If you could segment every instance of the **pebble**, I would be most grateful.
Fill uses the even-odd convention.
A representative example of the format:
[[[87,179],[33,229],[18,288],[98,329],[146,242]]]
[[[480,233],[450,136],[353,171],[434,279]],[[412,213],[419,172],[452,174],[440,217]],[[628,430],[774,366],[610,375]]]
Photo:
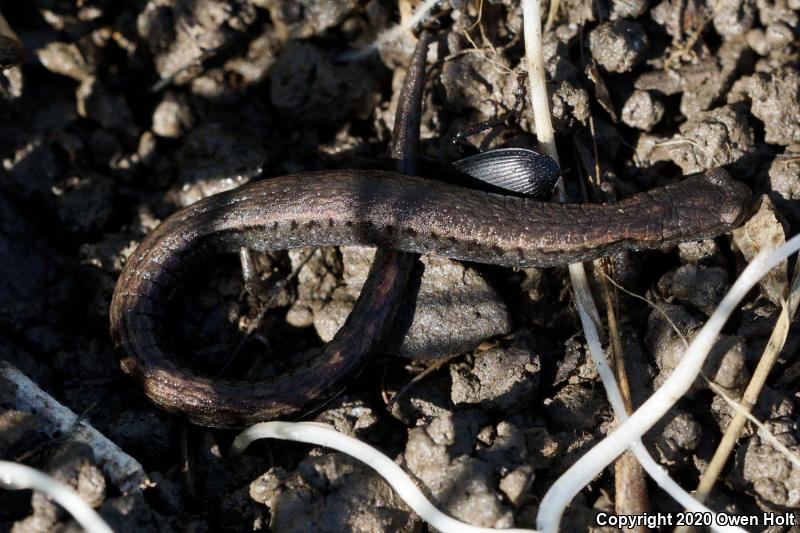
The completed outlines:
[[[619,19],[601,24],[589,32],[589,47],[593,58],[607,71],[617,73],[629,72],[643,60],[649,44],[649,39],[642,25],[635,21],[624,19]]]
[[[626,101],[622,110],[622,119],[624,123],[631,127],[644,131],[650,131],[660,122],[664,114],[665,109],[663,103],[650,92],[646,91],[636,90]]]
[[[779,145],[787,145],[800,143],[800,71],[790,67],[784,67],[768,74],[758,73],[740,79],[733,86],[728,97],[728,102],[736,102],[746,100],[750,101],[750,110],[754,116],[763,122],[766,142]]]
[[[421,261],[424,269],[413,299],[401,304],[393,328],[380,349],[384,352],[412,359],[425,359],[471,350],[488,338],[509,333],[511,326],[509,312],[497,293],[474,269],[461,263],[437,256],[422,256]],[[345,266],[344,279],[348,290],[333,293],[332,300],[315,313],[314,324],[323,341],[329,341],[344,322],[367,276],[374,254],[374,248],[346,246],[342,249],[342,261]]]

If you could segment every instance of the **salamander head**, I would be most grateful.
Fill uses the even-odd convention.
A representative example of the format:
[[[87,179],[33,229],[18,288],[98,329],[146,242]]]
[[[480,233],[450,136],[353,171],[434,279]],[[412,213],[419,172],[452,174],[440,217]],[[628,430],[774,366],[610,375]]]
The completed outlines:
[[[722,193],[719,200],[723,203],[717,207],[719,211],[721,225],[729,230],[739,226],[751,215],[753,206],[751,190],[744,184],[731,178],[727,171],[721,168],[712,168],[705,173],[704,178],[711,184],[721,189]]]

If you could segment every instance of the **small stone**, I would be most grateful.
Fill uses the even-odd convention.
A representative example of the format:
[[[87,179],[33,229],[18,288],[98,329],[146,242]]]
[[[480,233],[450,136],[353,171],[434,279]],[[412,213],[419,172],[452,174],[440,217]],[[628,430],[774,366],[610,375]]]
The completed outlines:
[[[774,328],[778,315],[778,311],[774,305],[764,300],[759,300],[743,307],[739,326],[737,329],[737,334],[747,339],[764,339],[770,336]]]
[[[298,328],[303,328],[311,326],[314,324],[314,314],[311,309],[304,301],[297,300],[290,308],[287,312],[286,319],[287,323],[292,326]]]
[[[752,27],[755,19],[756,11],[756,0],[723,0],[714,5],[713,25],[717,33],[728,39],[738,38],[748,32]]]
[[[42,493],[34,493],[30,500],[30,505],[34,513],[25,519],[15,522],[10,529],[11,533],[46,533],[53,530],[58,519],[59,507]]]
[[[241,83],[246,86],[255,85],[266,79],[275,61],[277,52],[281,44],[272,32],[267,31],[250,41],[245,57],[233,57],[225,63],[224,71],[237,74],[241,77]]]
[[[477,457],[499,466],[502,470],[506,471],[516,465],[528,463],[528,453],[526,437],[526,431],[528,426],[517,417],[513,417],[512,421],[504,420],[493,426],[485,426],[491,433],[491,437],[485,440],[486,447],[478,450]]]
[[[23,411],[9,410],[0,407],[0,455],[7,457],[13,456],[19,453],[24,453],[25,449],[21,448],[21,445],[29,444],[37,439],[33,436],[44,426],[38,417],[31,413]],[[26,449],[30,450],[30,446]]]
[[[678,243],[678,252],[681,259],[687,263],[702,263],[713,259],[720,250],[715,240],[711,239],[701,241],[697,241]]]
[[[650,10],[650,15],[653,21],[661,25],[666,33],[672,37],[675,42],[683,42],[686,35],[691,35],[702,30],[711,19],[711,6],[703,2],[693,2],[689,5],[682,0],[663,0]]]
[[[169,454],[173,444],[172,439],[174,420],[159,411],[153,410],[126,410],[118,413],[115,419],[105,423],[104,432],[115,442],[147,464],[157,464],[165,455]]]
[[[800,223],[800,186],[800,158],[787,153],[780,155],[773,160],[768,171],[769,181],[769,189],[768,196],[781,213],[795,223]]]
[[[774,419],[784,421],[791,420],[795,412],[793,401],[790,395],[764,385],[760,393],[756,404],[752,410],[753,416],[762,421]],[[725,431],[736,413],[735,407],[727,400],[718,394],[712,401],[711,410],[715,417],[721,431]],[[742,437],[749,437],[762,431],[751,424],[746,424],[742,431]]]
[[[786,240],[784,226],[785,222],[779,212],[775,208],[768,196],[764,195],[761,199],[758,211],[746,221],[744,225],[734,230],[732,234],[734,243],[749,264],[758,253],[764,250],[772,250],[783,244]],[[777,306],[781,306],[788,287],[788,262],[784,260],[770,270],[758,283],[766,297]]]
[[[113,182],[105,177],[97,174],[73,175],[51,188],[55,197],[56,211],[58,217],[67,231],[76,235],[84,235],[94,233],[103,228],[111,216],[113,205]]]
[[[513,516],[496,490],[492,465],[482,460],[464,455],[460,455],[451,460],[447,443],[436,443],[422,426],[410,430],[403,458],[407,469],[421,481],[449,514],[470,524],[487,527],[509,527],[513,525]]]
[[[90,118],[96,121],[104,128],[133,137],[137,135],[138,129],[135,124],[129,107],[122,97],[111,94],[97,78],[90,77],[83,80],[77,91],[77,110],[82,117]]]
[[[313,317],[313,324],[317,333],[324,342],[330,341],[344,324],[346,320],[353,308],[354,302],[344,290],[339,290],[334,293],[334,298],[315,311]]]
[[[747,99],[751,102],[751,111],[753,115],[764,123],[765,139],[767,143],[782,145],[789,145],[795,143],[800,143],[800,71],[790,67],[784,67],[769,73],[758,73],[741,79],[735,83],[728,98],[729,103]]]
[[[273,467],[250,483],[249,491],[250,497],[255,501],[267,505],[273,496],[278,493],[282,484],[289,476],[285,469],[281,467]]]
[[[338,397],[334,402],[316,417],[314,421],[334,427],[338,431],[346,435],[359,437],[375,427],[379,420],[378,419],[375,412],[364,402],[360,400],[351,400],[346,397]]]
[[[519,339],[507,348],[494,348],[475,355],[471,365],[467,363],[450,366],[452,383],[451,397],[454,404],[470,404],[479,405],[483,408],[507,412],[520,407],[531,401],[536,391],[538,382],[538,373],[541,367],[539,356],[533,349],[531,340]]]
[[[414,359],[426,359],[473,349],[487,338],[508,333],[511,326],[507,308],[493,288],[473,269],[455,261],[430,254],[421,258],[424,269],[418,290],[411,291],[398,310],[394,323],[381,346],[383,352]],[[367,276],[374,254],[374,248],[342,246],[342,260],[345,267],[344,278],[348,291],[339,291],[315,313],[314,323],[321,338],[327,343],[344,323]]]
[[[492,117],[496,112],[496,108],[493,102],[497,95],[495,94],[502,85],[502,77],[496,66],[484,60],[478,54],[465,54],[444,63],[440,76],[440,80],[445,92],[445,105],[452,110],[477,109],[484,117]]]
[[[16,39],[6,35],[0,35],[0,70],[4,70],[18,65],[24,62],[26,57],[26,52],[24,46]]]
[[[267,524],[269,524],[268,515],[264,507],[250,497],[249,491],[249,487],[245,486],[234,491],[219,495],[221,500],[219,511],[219,515],[221,523],[226,524],[231,524],[235,523],[239,527],[248,531],[268,530]],[[227,528],[222,527],[223,530]]]
[[[767,508],[776,510],[795,509],[800,507],[800,467],[793,465],[783,453],[757,435],[753,436],[739,446],[736,456],[736,471],[741,482],[752,493],[756,496],[759,503]],[[786,447],[795,455],[800,454],[800,443],[789,433],[784,433],[778,437]]]
[[[195,129],[188,135],[179,155],[179,163],[180,167],[178,200],[181,206],[187,206],[201,199],[219,192],[233,189],[249,181],[261,173],[266,163],[266,153],[261,147],[227,131],[219,124],[211,123]]]
[[[93,75],[93,69],[88,66],[86,61],[78,48],[75,44],[55,41],[54,41],[35,51],[44,68],[54,73],[69,77],[78,81],[83,81],[89,78]]]
[[[586,123],[589,115],[589,95],[585,88],[579,87],[567,80],[559,83],[552,95],[552,115],[555,122],[556,129],[560,131]]]
[[[795,39],[795,30],[784,22],[775,22],[767,27],[765,38],[766,42],[772,50],[778,50],[792,44]]]
[[[428,420],[451,413],[452,405],[450,398],[450,381],[449,376],[443,376],[434,374],[414,385],[411,389],[392,404],[391,414],[400,421]]]
[[[594,59],[609,72],[621,73],[630,71],[643,60],[648,47],[648,38],[642,26],[638,22],[627,20],[619,19],[614,21],[601,24],[592,30],[589,35],[589,47]]]
[[[711,382],[724,389],[727,395],[740,396],[748,382],[750,374],[746,364],[746,345],[743,338],[736,336],[720,336],[707,357],[703,367],[703,373]]]
[[[145,500],[142,492],[136,492],[126,495],[107,499],[97,511],[113,531],[126,531],[159,530],[160,528],[156,526],[154,514],[149,504]]]
[[[152,123],[152,129],[154,133],[160,136],[170,138],[177,138],[192,127],[194,121],[190,107],[185,97],[178,96],[171,92],[167,92],[161,102],[156,108],[153,114]]]
[[[542,53],[544,57],[545,68],[550,83],[559,83],[570,79],[574,79],[578,71],[577,67],[568,59],[570,57],[568,44],[558,39],[554,33],[548,33],[545,37]],[[513,102],[507,100],[506,105],[513,105]],[[504,94],[513,94],[505,91]],[[511,80],[516,77],[510,76]]]
[[[649,0],[612,0],[610,17],[612,20],[620,18],[636,18],[646,13],[648,8]]]
[[[660,387],[682,360],[687,345],[702,323],[679,306],[662,304],[659,311],[653,311],[649,316],[645,341],[656,362],[659,372],[654,381],[654,387]],[[699,376],[692,386],[692,390],[700,390],[709,386],[704,377],[725,390],[727,394],[737,396],[743,391],[749,377],[749,372],[746,365],[746,345],[743,338],[721,335],[707,357],[702,370],[703,376]],[[672,323],[666,319],[661,313],[666,313]],[[679,328],[677,333],[673,327]]]
[[[377,85],[371,73],[356,63],[336,64],[333,57],[325,54],[319,47],[291,40],[284,48],[272,68],[270,79],[270,95],[273,105],[281,112],[291,117],[293,121],[307,123],[339,125],[350,118],[357,117],[366,118],[373,110],[380,97]]]
[[[304,39],[323,34],[329,29],[341,24],[357,5],[356,0],[299,0],[292,2],[273,2],[269,0],[252,0],[255,5],[268,9],[272,20],[275,24],[277,33],[284,36],[283,39],[290,38],[295,40]]]
[[[527,492],[535,479],[535,474],[531,465],[523,465],[513,470],[501,479],[499,488],[513,505],[518,505]]]
[[[691,454],[698,446],[702,433],[702,426],[687,412],[679,411],[670,414],[671,418],[659,435],[655,439],[655,448],[660,453],[659,462],[666,465],[673,465],[688,460]]]
[[[665,110],[664,105],[649,92],[645,91],[636,90],[628,99],[625,103],[622,110],[622,121],[629,126],[645,131],[649,131],[662,119]]]
[[[765,31],[761,28],[755,28],[746,33],[745,39],[746,38],[747,45],[758,54],[762,56],[767,56],[771,51],[768,43],[766,39]]]
[[[3,168],[6,172],[0,185],[1,189],[29,200],[38,200],[49,195],[50,191],[63,171],[55,150],[51,144],[40,140],[35,140],[16,150],[12,157],[3,160]]]
[[[136,24],[139,35],[148,46],[153,57],[156,70],[162,79],[172,78],[173,83],[179,85],[185,84],[196,77],[204,60],[224,50],[230,50],[257,18],[257,11],[252,3],[241,0],[228,1],[210,0],[195,4],[157,0],[149,0],[138,16]]]
[[[652,354],[660,371],[664,373],[671,373],[672,369],[679,363],[691,335],[702,326],[702,322],[696,318],[683,308],[677,305],[661,304],[658,310],[653,310],[649,315],[645,340],[647,347]],[[699,382],[695,384],[703,387],[703,383]]]
[[[568,383],[558,391],[554,397],[546,399],[544,403],[545,413],[548,419],[559,428],[577,432],[594,430],[602,420],[602,414],[609,409],[602,391],[590,385],[584,385]]]
[[[48,471],[55,478],[76,490],[81,498],[92,507],[97,507],[105,500],[106,492],[105,478],[102,473],[94,463],[94,454],[90,447],[84,443],[67,442],[59,448],[48,461]]]
[[[249,485],[250,498],[268,507],[270,516],[269,529],[273,531],[307,531],[311,523],[314,530],[326,533],[340,531],[411,531],[419,527],[418,519],[409,511],[403,502],[382,478],[364,464],[342,453],[327,453],[322,455],[309,455],[301,461],[296,471],[289,472],[275,467]]]
[[[25,89],[26,83],[26,79],[23,75],[21,66],[18,65],[3,69],[0,69],[0,102],[8,103],[20,99]]]
[[[728,276],[727,271],[720,267],[707,267],[699,265],[684,265],[676,270],[666,273],[658,282],[659,290],[668,301],[676,300],[690,303],[703,311],[709,317],[728,290]]]
[[[596,367],[588,351],[583,335],[575,334],[564,343],[564,357],[557,362],[557,368],[553,383],[557,385],[563,382],[568,382],[574,384],[580,384],[595,381],[599,378]]]
[[[724,102],[731,84],[743,67],[740,63],[745,53],[745,44],[738,40],[723,41],[715,56],[697,60],[689,64],[680,65],[667,69],[651,70],[640,75],[635,82],[635,87],[641,90],[656,91],[660,94],[670,95],[681,93],[680,112],[689,119],[694,118],[697,113],[708,110]]]
[[[680,127],[680,134],[666,144],[669,157],[680,167],[685,175],[697,173],[720,166],[729,166],[734,170],[749,176],[756,169],[754,163],[757,156],[753,132],[745,113],[734,106],[724,106],[707,112],[698,113]]]

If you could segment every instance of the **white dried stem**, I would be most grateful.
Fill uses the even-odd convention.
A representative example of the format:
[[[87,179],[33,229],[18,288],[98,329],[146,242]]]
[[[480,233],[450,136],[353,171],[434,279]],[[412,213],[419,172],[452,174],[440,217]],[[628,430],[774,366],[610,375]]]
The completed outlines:
[[[77,522],[89,533],[112,533],[111,529],[95,511],[71,488],[61,483],[47,474],[25,465],[0,460],[0,487],[16,490],[29,489],[41,492],[52,498],[72,515]]]
[[[91,447],[94,453],[95,459],[108,479],[124,493],[140,490],[150,484],[141,464],[87,422],[47,393],[15,367],[4,361],[0,361],[0,377],[12,382],[17,388],[16,393],[15,408],[19,410],[33,412],[46,424],[47,432],[69,432],[71,440],[84,443]]]
[[[582,457],[554,484],[542,500],[536,524],[544,531],[553,532],[557,530],[563,510],[577,493],[619,455],[634,443],[660,419],[691,386],[700,372],[706,357],[716,340],[728,317],[735,311],[738,304],[764,275],[776,265],[800,248],[800,235],[797,235],[773,252],[761,252],[745,269],[701,330],[693,340],[681,361],[663,385],[611,434],[605,438]],[[721,527],[717,530],[733,530]]]
[[[273,438],[314,444],[338,450],[359,460],[375,470],[388,483],[413,511],[434,528],[444,533],[534,533],[529,529],[499,529],[475,526],[457,520],[438,510],[425,496],[406,472],[388,457],[370,445],[351,437],[347,436],[324,424],[308,422],[291,422],[274,421],[256,424],[238,435],[231,446],[230,455],[235,457],[241,454],[253,441],[264,438]]]

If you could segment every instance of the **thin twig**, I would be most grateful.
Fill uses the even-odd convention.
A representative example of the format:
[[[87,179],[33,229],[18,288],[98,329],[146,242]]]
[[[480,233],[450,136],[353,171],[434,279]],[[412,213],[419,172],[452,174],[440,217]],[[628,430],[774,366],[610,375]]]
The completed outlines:
[[[621,396],[613,375],[604,358],[596,325],[599,321],[599,315],[592,299],[583,265],[574,263],[569,268],[579,314],[589,349],[616,415],[623,422],[617,430],[579,459],[580,467],[574,465],[550,488],[540,505],[536,523],[540,529],[549,532],[556,532],[565,507],[576,493],[626,449],[630,448],[653,479],[683,505],[699,512],[711,512],[677,485],[653,459],[646,450],[640,440],[644,430],[639,431],[643,419],[648,418],[641,407],[628,419]],[[522,0],[527,58],[531,88],[531,101],[534,112],[537,136],[544,153],[553,157],[558,161],[549,110],[549,105],[544,78],[541,32],[540,2],[536,0]],[[654,395],[657,404],[669,410],[673,401],[665,401],[662,396],[671,392],[666,384]],[[565,199],[563,182],[559,182],[559,199]],[[700,341],[697,345],[702,363],[704,344]],[[741,528],[722,527],[721,530],[744,532]],[[648,420],[647,429],[656,422]],[[690,371],[694,370],[691,365],[684,365]]]
[[[732,406],[737,413],[740,413],[756,425],[766,441],[771,443],[778,442],[779,445],[775,446],[778,451],[786,456],[791,462],[796,463],[800,460],[795,454],[779,443],[776,438],[763,423],[753,416],[747,408],[742,404],[731,398],[725,393],[723,389],[713,382],[706,375],[702,374],[701,375],[713,392],[719,394],[728,404]],[[654,310],[661,314],[687,349],[689,344],[685,336],[680,330],[676,323],[672,319],[660,306],[626,289],[609,277],[608,281],[616,286],[618,290],[622,291],[633,297],[641,300]],[[677,533],[681,529],[676,529]]]
[[[480,24],[482,19],[483,9],[484,0],[476,0],[478,1],[478,5],[477,7],[478,11],[478,15],[476,21],[466,29],[466,31],[470,31],[475,28],[478,24]]]
[[[276,300],[282,289],[289,283],[295,279],[305,264],[311,259],[318,249],[314,248],[306,255],[286,278],[275,283],[272,287],[270,292],[264,300],[260,302],[261,308],[256,316],[249,324],[244,334],[235,347],[222,366],[217,375],[218,379],[222,378],[241,351],[245,344],[250,340],[254,333],[260,326],[266,314],[271,308],[272,303]]]
[[[508,73],[510,75],[514,74],[513,70],[507,66],[495,60],[487,54],[483,52],[483,48],[479,47],[468,33],[464,31],[463,35],[473,48],[469,50],[476,50],[484,60],[496,67],[499,71]],[[491,51],[493,56],[497,56],[497,51],[490,43],[486,45]],[[485,38],[481,37],[484,42],[488,42]]]
[[[619,515],[632,515],[646,513],[649,507],[649,499],[643,470],[641,466],[636,460],[632,452],[627,451],[618,458],[615,465],[615,512]],[[603,275],[600,279],[601,292],[606,306],[609,335],[612,358],[617,379],[624,404],[627,413],[631,414],[634,410],[630,385],[625,367],[624,355],[614,302],[611,295],[608,281],[610,277],[605,271],[609,264],[604,260],[600,260],[595,263]],[[642,533],[648,529],[638,525],[631,530]]]
[[[633,292],[627,289],[621,285],[612,278],[601,272],[601,275],[606,276],[606,279],[618,289],[632,297],[639,299],[656,311],[669,323],[671,327],[677,334],[684,344],[684,348],[688,348],[689,344],[688,341],[681,332],[677,325],[672,319],[667,312],[663,310],[660,306],[644,297]]]
[[[442,367],[454,359],[460,356],[462,354],[457,353],[455,354],[451,354],[445,357],[437,359],[424,370],[415,376],[394,395],[387,403],[387,406],[390,410],[394,404],[415,384],[429,375]]]
[[[544,28],[544,32],[547,33],[550,31],[558,13],[558,10],[560,6],[560,0],[550,0],[549,6],[548,15]]]
[[[15,409],[33,412],[45,423],[48,430],[52,432],[71,432],[72,440],[85,443],[92,448],[96,460],[107,477],[124,493],[139,491],[151,484],[141,464],[122,450],[113,442],[68,408],[61,404],[16,368],[4,361],[0,360],[0,377],[12,382],[16,387]]]
[[[615,491],[614,500],[615,510],[618,515],[632,515],[646,513],[649,507],[649,500],[645,476],[642,467],[636,460],[632,452],[628,450],[617,459],[614,472],[615,482]],[[608,257],[595,261],[595,271],[603,274],[598,280],[606,308],[611,352],[615,372],[626,414],[630,415],[634,410],[630,387],[624,361],[624,354],[619,331],[616,310],[616,299],[612,299],[608,281],[612,278],[607,273],[612,266],[612,262]],[[601,189],[603,182],[593,114],[590,112],[588,117],[593,153],[591,170],[587,169],[594,178],[590,181],[594,186],[594,199],[599,200],[602,196]],[[642,526],[637,526],[631,529],[637,533],[643,533],[648,529]],[[583,32],[581,32],[581,50],[583,50]]]
[[[788,301],[784,302],[779,317],[751,379],[743,395],[740,408],[736,412],[728,426],[717,449],[701,479],[696,492],[696,498],[700,501],[705,501],[711,491],[735,444],[738,439],[752,409],[756,402],[770,372],[777,360],[786,340],[790,326],[800,303],[800,260],[796,265]]]
[[[717,0],[712,7],[712,12],[705,19],[700,26],[696,28],[683,45],[678,47],[670,53],[665,62],[665,69],[669,69],[676,60],[685,58],[686,54],[692,50],[707,27],[717,13],[723,6],[723,2]],[[682,18],[677,22],[680,24]]]
[[[740,415],[754,424],[759,431],[758,433],[762,440],[768,443],[785,456],[796,467],[800,468],[800,455],[791,451],[791,450],[778,440],[765,424],[752,415],[747,405],[737,401],[727,395],[725,391],[719,386],[706,378],[709,387],[725,401],[729,406],[733,408],[737,416]]]
[[[542,44],[541,21],[540,17],[541,7],[538,0],[524,0],[522,4],[525,32],[526,53],[531,91],[531,98],[537,137],[543,152],[558,161],[558,157],[550,112],[550,102],[546,88]],[[598,330],[601,323],[596,305],[591,293],[583,264],[571,264],[569,270],[577,307],[592,358],[597,368],[618,418],[623,420],[627,413],[625,403],[621,396],[612,372],[606,363],[600,343]],[[637,493],[636,501],[641,505],[645,497],[644,481],[639,475],[638,482],[622,483]],[[559,200],[563,202],[567,200],[563,179],[558,182]],[[629,468],[623,468],[631,476],[623,476],[627,482],[636,478],[632,470],[635,466]],[[595,166],[595,173],[599,180],[599,166]],[[621,343],[616,347],[621,355]],[[596,165],[600,164],[595,156]],[[611,305],[608,312],[612,315]]]
[[[691,387],[701,370],[707,356],[728,318],[759,280],[778,264],[800,249],[800,235],[796,235],[772,253],[760,252],[744,270],[703,327],[694,338],[682,359],[661,387],[612,433],[607,436],[579,459],[554,484],[542,500],[537,521],[539,528],[550,533],[556,531],[565,507],[579,491],[620,454],[658,422]],[[678,500],[681,504],[693,510],[704,506],[692,498]],[[743,532],[742,528],[727,526],[715,526],[717,530]]]

